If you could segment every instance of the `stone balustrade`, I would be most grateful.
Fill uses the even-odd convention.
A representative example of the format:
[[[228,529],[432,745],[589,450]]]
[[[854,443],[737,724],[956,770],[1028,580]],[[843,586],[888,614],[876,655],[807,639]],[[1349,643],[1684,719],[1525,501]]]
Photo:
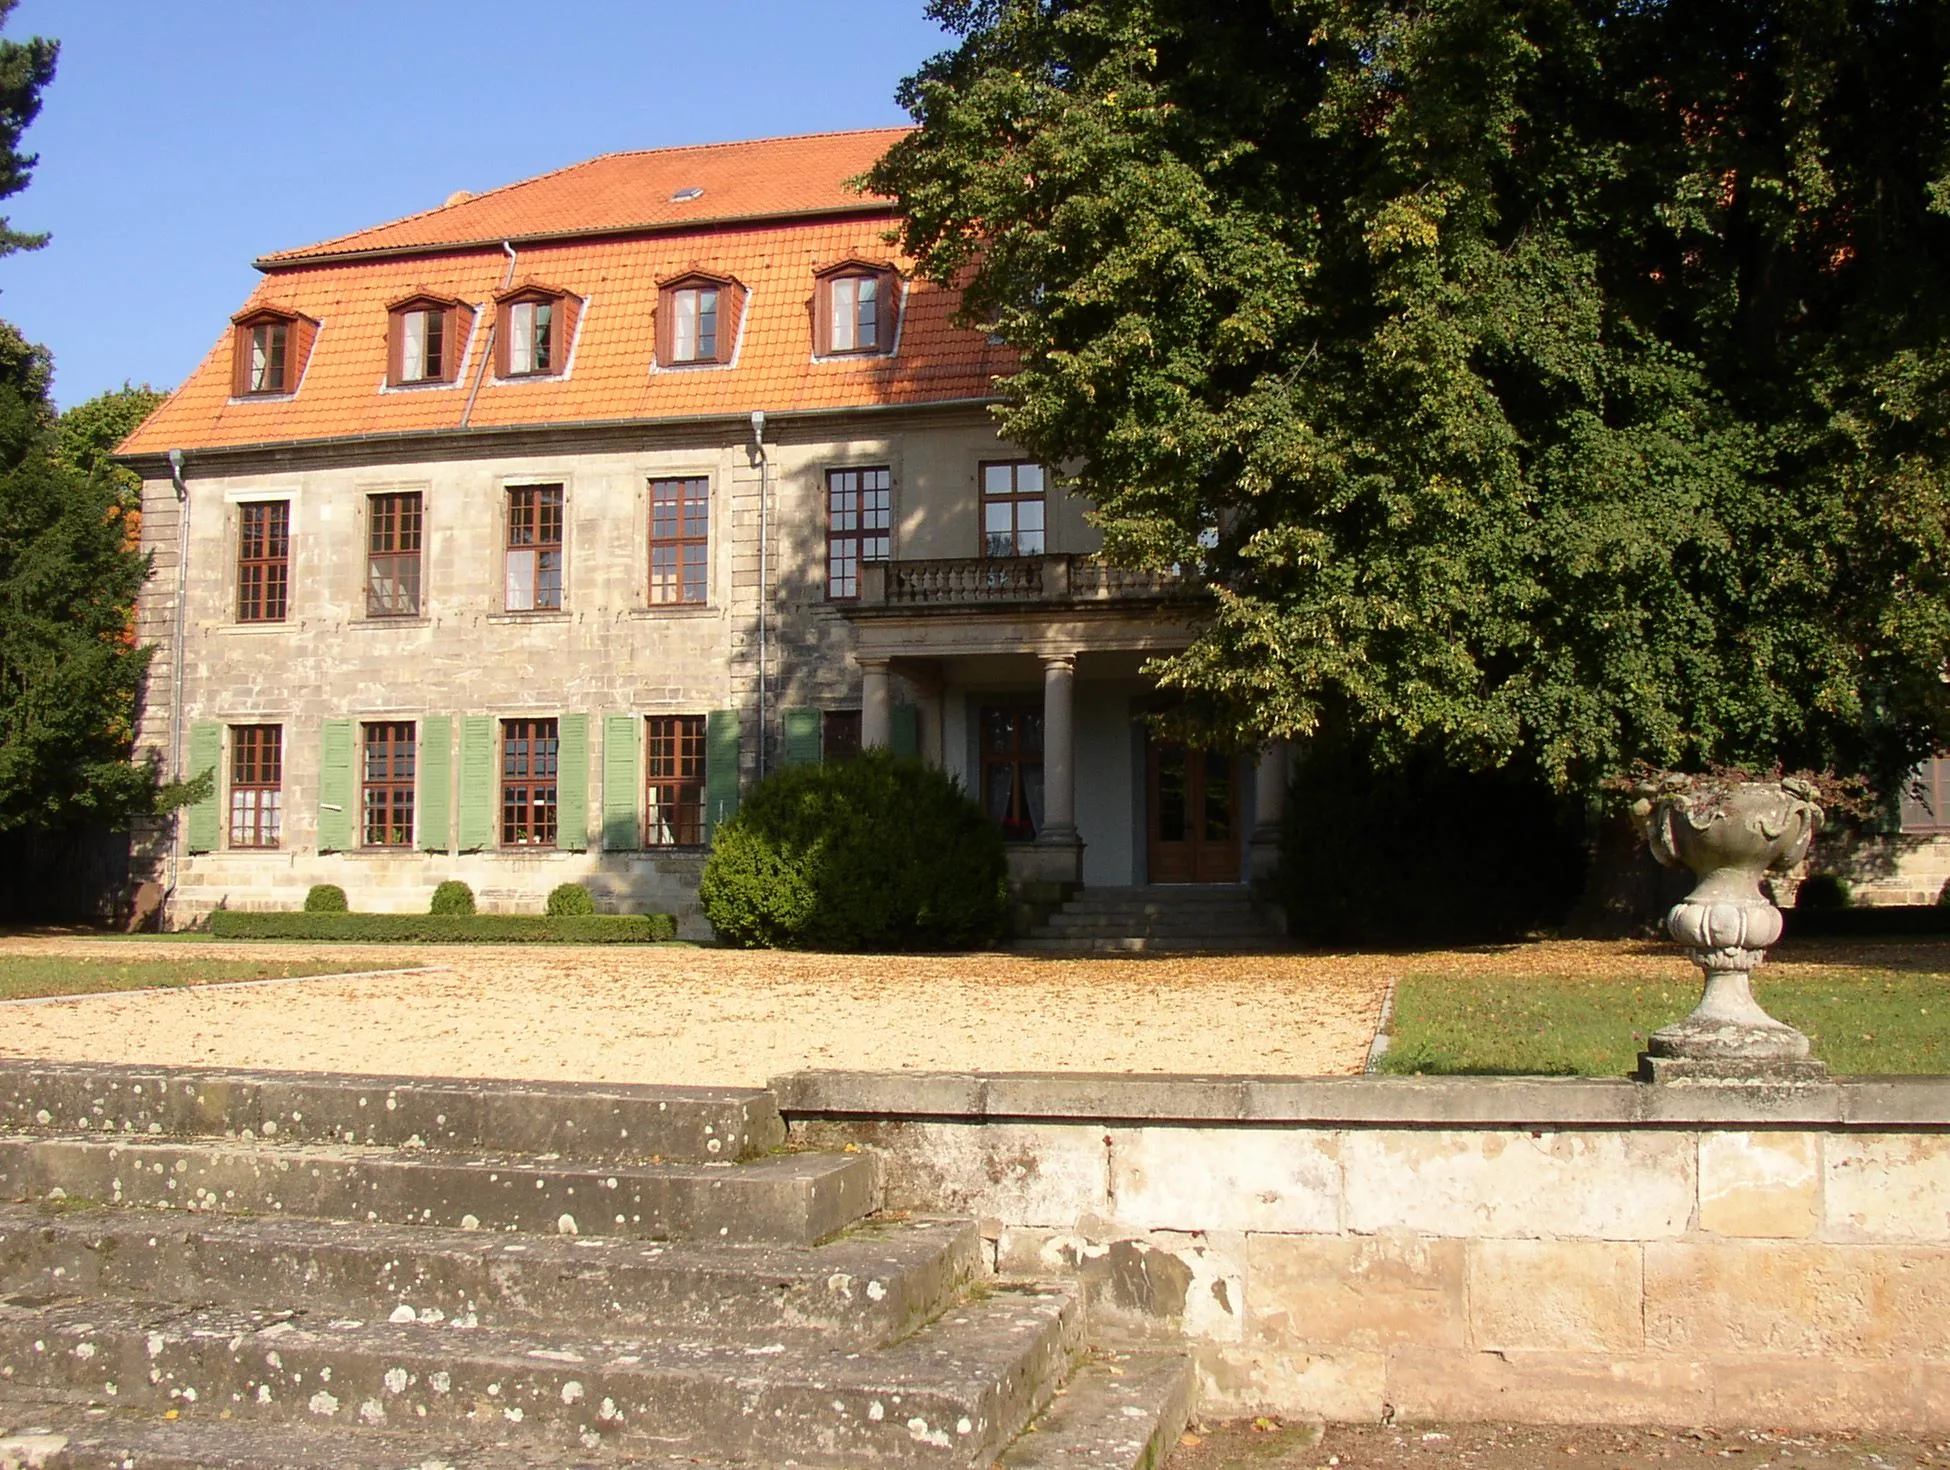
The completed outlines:
[[[871,563],[861,566],[859,607],[916,610],[931,607],[966,607],[1000,603],[1021,604],[1156,600],[1184,593],[1185,580],[1177,574],[1114,567],[1090,556],[1071,553],[1005,558],[954,558]]]

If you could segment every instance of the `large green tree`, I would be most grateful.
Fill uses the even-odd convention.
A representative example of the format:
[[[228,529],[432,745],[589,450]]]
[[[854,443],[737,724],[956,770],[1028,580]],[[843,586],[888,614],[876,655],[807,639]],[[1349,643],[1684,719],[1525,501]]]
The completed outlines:
[[[1773,763],[1871,773],[1885,783],[1949,731],[1950,588],[1950,4],[1918,0],[936,0],[930,10],[961,39],[903,85],[918,126],[869,176],[905,207],[904,245],[1020,351],[998,417],[1009,438],[1074,472],[1116,561],[1203,569],[1216,599],[1196,644],[1159,667],[1207,731],[1225,737],[1341,730],[1384,754],[1414,749],[1465,766],[1531,765],[1561,789],[1585,790],[1632,764]]]
[[[0,321],[0,835],[110,825],[182,800],[185,788],[160,785],[157,772],[129,761],[137,699],[150,653],[133,639],[133,603],[149,567],[135,540],[140,485],[109,459],[114,446],[160,399],[153,390],[124,387],[57,416],[50,401],[51,361],[45,349],[27,343],[13,327]],[[56,43],[0,41],[0,199],[24,189],[36,160],[19,149],[22,133],[39,111],[41,91],[54,76]],[[44,245],[47,237],[17,233],[0,217],[0,256]],[[0,0],[0,26],[14,8],[14,0]]]

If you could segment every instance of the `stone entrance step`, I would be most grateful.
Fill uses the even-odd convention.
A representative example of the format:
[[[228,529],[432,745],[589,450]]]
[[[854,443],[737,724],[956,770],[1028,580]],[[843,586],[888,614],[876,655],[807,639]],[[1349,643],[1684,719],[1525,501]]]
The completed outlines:
[[[289,1214],[319,1218],[480,1230],[808,1244],[848,1226],[878,1205],[874,1160],[864,1155],[782,1155],[744,1164],[606,1164],[523,1156],[468,1156],[344,1145],[299,1146],[222,1140],[157,1141],[92,1137],[25,1138],[0,1136],[0,1192],[19,1198],[69,1197],[104,1203],[211,1213]]]
[[[1082,1340],[1081,1315],[1074,1295],[1051,1287],[992,1290],[952,1309],[923,1333],[870,1355],[824,1338],[667,1334],[646,1337],[504,1332],[439,1324],[319,1320],[285,1311],[200,1308],[96,1298],[49,1302],[26,1296],[0,1304],[0,1359],[8,1384],[201,1418],[389,1427],[486,1428],[512,1442],[557,1446],[683,1449],[732,1461],[788,1451],[804,1464],[969,1467],[1004,1448],[1066,1375]]]
[[[1255,902],[1249,890],[1235,886],[1166,886],[1134,888],[1084,888],[1017,944],[1020,950],[1048,953],[1116,953],[1183,952],[1250,953],[1275,951],[1289,947],[1279,913]]]
[[[249,1308],[270,1300],[300,1305],[313,1316],[453,1322],[501,1330],[572,1326],[607,1332],[673,1328],[745,1332],[825,1330],[859,1346],[881,1346],[919,1329],[982,1273],[982,1243],[974,1222],[949,1220],[867,1222],[816,1248],[654,1242],[646,1240],[458,1232],[418,1226],[367,1225],[351,1231],[338,1222],[272,1216],[244,1219],[158,1217],[146,1211],[0,1206],[0,1297],[100,1295]]]
[[[1059,1391],[1085,1348],[1081,1302],[1069,1287],[994,1281],[973,1221],[877,1217],[880,1166],[870,1153],[783,1153],[784,1126],[770,1092],[318,1076],[0,1063],[0,1461],[60,1470],[490,1469],[686,1465],[704,1470],[890,1465],[976,1470],[1058,1463],[1113,1470],[1152,1466],[1185,1417],[1182,1353],[1090,1365],[1019,1446],[1010,1446]],[[1068,1444],[1060,1463],[1019,1457]]]

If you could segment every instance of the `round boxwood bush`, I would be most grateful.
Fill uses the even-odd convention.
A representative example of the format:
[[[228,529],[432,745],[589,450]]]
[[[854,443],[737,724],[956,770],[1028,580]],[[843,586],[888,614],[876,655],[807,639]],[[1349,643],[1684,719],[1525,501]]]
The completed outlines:
[[[334,884],[315,884],[309,889],[304,904],[304,913],[349,913],[348,898],[343,888]]]
[[[438,885],[432,897],[429,913],[433,915],[473,915],[476,910],[474,894],[468,884],[458,880],[445,880]]]
[[[593,915],[596,911],[593,898],[586,888],[574,883],[564,883],[555,887],[547,897],[546,914],[551,917],[572,917]]]
[[[1001,935],[1007,912],[1006,872],[1001,835],[951,777],[913,761],[870,750],[852,761],[787,768],[755,786],[736,815],[716,828],[699,892],[704,912],[721,939],[735,945],[836,950],[967,948],[993,942]]]

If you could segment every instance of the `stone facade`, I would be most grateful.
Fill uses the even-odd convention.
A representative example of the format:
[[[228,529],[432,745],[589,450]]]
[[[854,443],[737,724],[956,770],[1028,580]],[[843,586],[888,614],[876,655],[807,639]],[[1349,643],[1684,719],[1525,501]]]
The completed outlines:
[[[1849,1083],[1781,1093],[1597,1083],[1316,1079],[1284,1085],[1223,1079],[1074,1077],[912,1078],[803,1074],[776,1082],[796,1140],[876,1148],[888,1160],[889,1206],[977,1215],[999,1270],[1068,1274],[1083,1281],[1100,1324],[1191,1339],[1198,1357],[1203,1410],[1370,1421],[1380,1417],[1944,1431],[1950,1420],[1950,1135],[1943,1130],[1950,1089],[1941,1079]]]

